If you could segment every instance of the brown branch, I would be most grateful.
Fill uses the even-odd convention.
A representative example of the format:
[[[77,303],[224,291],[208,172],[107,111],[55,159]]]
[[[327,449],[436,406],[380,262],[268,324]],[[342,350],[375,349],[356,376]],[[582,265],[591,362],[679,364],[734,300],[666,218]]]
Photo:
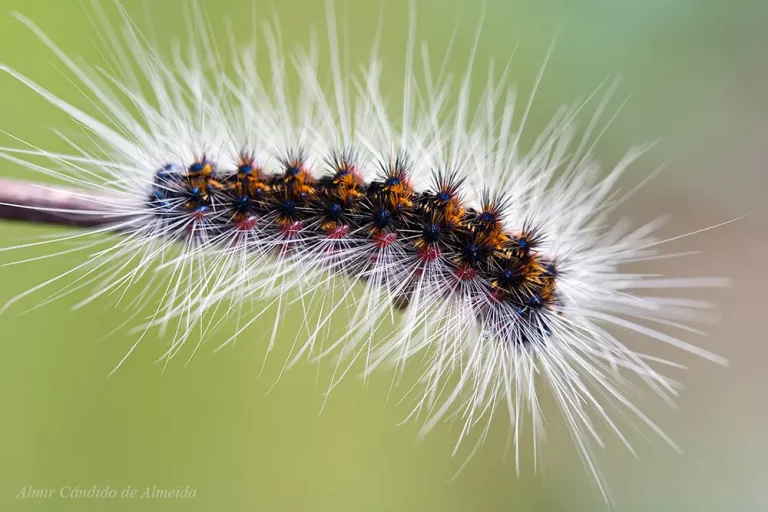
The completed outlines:
[[[81,191],[56,186],[4,179],[0,179],[0,219],[20,220],[29,222],[48,223],[71,226],[84,227],[101,226],[116,222],[116,217],[109,214],[110,197],[106,195],[98,195]]]

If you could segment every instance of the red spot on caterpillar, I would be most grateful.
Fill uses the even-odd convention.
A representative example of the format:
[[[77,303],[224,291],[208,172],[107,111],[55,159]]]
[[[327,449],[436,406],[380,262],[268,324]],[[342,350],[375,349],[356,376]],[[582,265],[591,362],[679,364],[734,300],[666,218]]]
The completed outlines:
[[[376,233],[373,237],[374,246],[378,249],[383,249],[395,242],[397,238],[397,233]]]
[[[496,303],[497,304],[502,302],[503,300],[503,294],[500,292],[496,290],[493,291],[489,293],[489,298],[492,303]]]
[[[293,221],[282,226],[281,231],[283,235],[289,237],[294,235],[298,233],[302,230],[304,226],[303,222],[299,221]]]
[[[435,260],[439,257],[441,253],[439,247],[429,245],[418,250],[418,258],[424,262],[430,262]]]
[[[470,266],[466,264],[462,264],[456,269],[455,274],[458,279],[462,281],[466,281],[474,279],[477,275],[477,271]]]
[[[347,225],[341,225],[335,227],[328,232],[328,238],[336,240],[344,238],[348,235],[350,231],[350,227]]]
[[[250,216],[250,217],[237,221],[235,225],[236,229],[242,231],[248,231],[253,229],[257,226],[258,217],[254,216]]]

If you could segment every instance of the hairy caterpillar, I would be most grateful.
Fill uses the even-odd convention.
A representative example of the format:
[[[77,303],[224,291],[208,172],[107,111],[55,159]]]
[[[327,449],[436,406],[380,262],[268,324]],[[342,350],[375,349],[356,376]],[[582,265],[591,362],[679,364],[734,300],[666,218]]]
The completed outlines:
[[[540,435],[544,420],[536,391],[543,384],[549,386],[591,471],[597,476],[588,441],[599,438],[595,424],[604,423],[624,441],[615,409],[633,415],[664,436],[624,395],[625,373],[633,373],[668,400],[677,393],[670,381],[651,365],[656,361],[625,346],[611,329],[624,328],[720,362],[720,358],[693,347],[674,334],[689,318],[692,301],[642,295],[644,289],[710,285],[712,280],[668,280],[625,272],[620,265],[658,256],[653,222],[634,230],[608,224],[610,212],[622,199],[613,188],[623,172],[646,148],[633,150],[605,176],[591,157],[596,119],[581,139],[573,126],[582,105],[562,109],[526,152],[519,142],[530,104],[519,115],[508,81],[509,67],[489,79],[476,104],[470,100],[475,80],[471,61],[455,92],[445,72],[431,73],[426,55],[422,79],[414,72],[415,28],[411,27],[401,110],[395,117],[379,87],[382,72],[375,43],[370,65],[353,81],[342,63],[333,13],[328,18],[331,88],[323,86],[327,73],[315,46],[290,58],[283,53],[278,25],[261,25],[270,68],[266,74],[255,65],[265,59],[252,45],[238,52],[228,72],[197,9],[190,25],[199,28],[187,53],[169,61],[156,52],[126,16],[122,41],[108,27],[102,36],[113,71],[107,72],[74,62],[28,22],[67,67],[99,111],[93,115],[53,95],[17,71],[3,68],[72,117],[87,131],[90,142],[69,141],[72,154],[56,154],[37,148],[2,148],[0,157],[81,187],[93,214],[110,221],[94,231],[71,236],[84,239],[97,234],[79,277],[60,293],[95,285],[90,301],[124,290],[151,273],[153,284],[140,293],[140,300],[157,302],[157,312],[145,327],[160,326],[169,331],[168,361],[198,335],[220,324],[207,318],[243,317],[246,327],[263,313],[247,309],[252,301],[302,308],[318,321],[307,324],[293,359],[341,353],[334,385],[356,359],[365,358],[368,372],[390,361],[400,366],[426,354],[420,398],[412,413],[425,415],[424,433],[444,418],[457,414],[465,424],[461,437],[479,428],[479,444],[498,407],[506,408],[517,445],[524,416],[530,416],[534,438]],[[333,334],[330,347],[321,345],[333,313],[352,309],[345,332]],[[379,329],[397,315],[396,329],[381,336]],[[289,64],[301,80],[291,83]],[[280,320],[269,335],[274,344]],[[191,343],[194,353],[204,336]],[[289,96],[289,83],[300,89]]]

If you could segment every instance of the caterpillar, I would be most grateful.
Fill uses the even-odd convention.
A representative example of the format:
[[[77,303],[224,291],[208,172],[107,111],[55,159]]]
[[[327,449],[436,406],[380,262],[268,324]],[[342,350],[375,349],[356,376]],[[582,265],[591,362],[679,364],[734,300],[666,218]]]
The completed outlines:
[[[251,232],[256,245],[299,254],[298,258],[363,279],[382,272],[377,266],[380,259],[391,260],[402,277],[391,298],[397,308],[407,308],[419,278],[426,273],[439,273],[446,299],[464,285],[473,288],[474,312],[479,318],[502,314],[497,309],[508,309],[518,317],[515,335],[502,335],[511,344],[528,344],[531,333],[540,339],[548,321],[542,310],[552,311],[557,304],[555,263],[542,258],[535,250],[541,242],[535,228],[524,229],[515,235],[505,232],[502,222],[500,199],[485,198],[478,210],[464,207],[458,193],[462,181],[455,175],[435,174],[434,191],[415,192],[410,182],[411,165],[405,153],[381,166],[380,179],[366,184],[349,154],[330,155],[326,164],[332,172],[315,181],[305,166],[305,157],[300,153],[281,162],[283,173],[266,176],[249,154],[239,156],[236,170],[219,176],[211,162],[202,157],[181,173],[169,163],[156,173],[156,184],[148,198],[149,207],[163,224],[171,224],[170,233],[184,237],[200,235],[229,244],[244,232]],[[506,326],[496,325],[499,335]]]
[[[63,135],[72,152],[56,153],[19,141],[21,147],[0,147],[1,158],[75,187],[76,204],[59,212],[84,215],[96,226],[64,238],[81,242],[87,256],[82,264],[11,301],[73,277],[53,298],[90,286],[94,291],[83,304],[121,294],[143,279],[150,281],[133,302],[155,304],[156,312],[141,325],[141,332],[159,326],[170,340],[162,359],[167,363],[191,343],[193,355],[210,332],[237,318],[236,339],[272,305],[278,309],[269,345],[277,343],[281,318],[289,307],[303,311],[302,333],[287,365],[303,359],[337,358],[332,389],[361,358],[367,375],[385,364],[420,365],[419,395],[408,418],[422,417],[422,436],[442,420],[458,417],[463,425],[456,448],[473,432],[479,432],[472,454],[481,446],[494,417],[506,414],[514,440],[517,467],[523,426],[530,420],[534,446],[543,435],[544,413],[539,397],[542,385],[552,393],[578,449],[606,499],[607,493],[594,460],[592,443],[602,444],[596,425],[604,424],[631,450],[620,424],[640,421],[670,444],[674,443],[626,397],[630,374],[670,403],[678,393],[673,381],[657,368],[674,363],[633,350],[622,342],[620,331],[632,332],[722,364],[725,360],[682,339],[698,302],[648,294],[646,290],[717,286],[721,280],[666,278],[631,272],[625,265],[664,257],[655,220],[633,229],[610,220],[615,208],[635,190],[620,196],[616,187],[625,170],[651,147],[635,147],[606,173],[592,157],[610,94],[606,94],[581,137],[576,122],[590,100],[561,108],[526,150],[521,140],[534,95],[519,113],[510,80],[511,66],[490,69],[486,84],[477,91],[473,56],[458,81],[443,67],[434,73],[426,46],[422,46],[422,74],[416,73],[415,13],[410,16],[401,108],[393,109],[380,89],[384,69],[378,57],[380,34],[374,40],[369,64],[355,75],[342,57],[333,3],[327,2],[328,62],[321,60],[317,43],[286,56],[278,23],[256,23],[260,40],[238,47],[225,62],[197,2],[189,12],[190,42],[169,60],[150,43],[120,5],[122,36],[110,24],[96,29],[109,67],[99,68],[73,60],[28,19],[18,16],[56,55],[95,110],[77,107],[9,66],[2,69],[73,119],[85,133],[83,142]],[[343,332],[330,331],[331,319],[345,313],[349,319]],[[102,20],[100,4],[90,6]]]

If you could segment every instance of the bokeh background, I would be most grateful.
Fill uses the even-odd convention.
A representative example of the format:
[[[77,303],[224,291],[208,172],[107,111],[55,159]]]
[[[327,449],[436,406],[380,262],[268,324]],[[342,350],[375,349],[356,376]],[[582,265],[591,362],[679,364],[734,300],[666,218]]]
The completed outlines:
[[[235,349],[214,353],[204,347],[187,367],[178,359],[164,372],[154,361],[165,345],[152,333],[117,374],[106,377],[134,340],[125,330],[104,338],[125,319],[126,312],[106,301],[72,312],[69,307],[87,295],[84,291],[25,314],[51,292],[40,291],[0,316],[0,510],[411,511],[566,511],[607,509],[579,460],[557,415],[552,415],[538,475],[527,465],[518,479],[512,460],[504,457],[505,425],[501,420],[476,458],[456,480],[450,480],[463,459],[450,457],[457,428],[441,425],[422,442],[415,442],[417,424],[398,425],[409,409],[387,401],[387,374],[365,386],[350,378],[333,394],[321,414],[323,372],[308,363],[298,364],[271,389],[282,365],[279,353],[270,358],[260,376],[265,346],[244,336]],[[613,440],[598,456],[618,511],[768,511],[768,381],[765,319],[766,289],[768,158],[768,7],[758,0],[535,1],[488,0],[477,60],[506,59],[518,44],[512,75],[525,98],[550,44],[557,39],[529,126],[534,132],[560,104],[587,95],[608,75],[622,78],[613,108],[632,95],[597,149],[598,157],[612,164],[631,144],[661,139],[651,154],[636,165],[629,178],[637,181],[666,161],[670,167],[621,211],[642,223],[665,211],[673,215],[664,232],[672,236],[747,214],[737,223],[677,242],[670,251],[703,250],[701,255],[659,265],[663,271],[685,276],[714,275],[732,278],[733,287],[699,294],[719,306],[708,336],[693,341],[730,359],[731,367],[723,368],[674,351],[660,351],[690,367],[678,375],[687,388],[674,412],[649,393],[635,399],[686,451],[680,457],[660,441],[636,442],[639,461]],[[66,98],[77,100],[77,93],[39,40],[10,14],[15,9],[34,19],[66,52],[94,62],[100,58],[83,4],[76,0],[0,0],[0,61],[24,72]],[[386,17],[382,60],[396,73],[386,86],[396,90],[403,61],[408,5],[404,0],[339,2],[336,9],[347,19],[352,60],[365,58],[380,12]],[[73,125],[65,116],[6,75],[0,75],[0,129],[49,149],[65,149],[52,130]],[[472,0],[416,0],[420,36],[440,55],[458,21],[454,69],[461,72],[482,8]],[[22,500],[15,498],[27,484],[37,488],[82,487],[189,487],[197,491],[193,499],[155,500]],[[258,1],[260,12],[270,16],[273,8],[290,43],[306,44],[311,23],[323,31],[324,5],[317,0]],[[165,42],[192,30],[179,14],[182,0],[122,1],[137,23]],[[0,303],[81,262],[79,254],[0,269]],[[251,2],[236,0],[205,1],[214,32],[224,40],[228,17],[236,34],[249,34]],[[0,221],[0,247],[27,242],[66,230]],[[40,248],[0,253],[0,264],[47,253]],[[0,177],[39,178],[16,166],[2,163]],[[481,64],[476,83],[486,80]],[[251,328],[254,340],[264,324]],[[4,135],[2,145],[16,144]]]

